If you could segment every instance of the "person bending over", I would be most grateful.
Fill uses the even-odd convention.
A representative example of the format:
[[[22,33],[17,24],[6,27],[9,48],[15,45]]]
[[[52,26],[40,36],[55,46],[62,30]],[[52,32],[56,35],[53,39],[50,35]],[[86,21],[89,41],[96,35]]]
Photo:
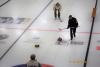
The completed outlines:
[[[30,57],[30,59],[27,63],[27,67],[41,67],[41,65],[36,59],[35,53],[34,55],[33,53]]]

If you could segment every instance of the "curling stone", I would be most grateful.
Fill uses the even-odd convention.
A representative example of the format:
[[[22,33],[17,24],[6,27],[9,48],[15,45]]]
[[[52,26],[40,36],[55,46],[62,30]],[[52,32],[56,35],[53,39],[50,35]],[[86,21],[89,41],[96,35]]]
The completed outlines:
[[[35,44],[36,49],[37,48],[40,47],[39,44]]]
[[[62,38],[60,36],[57,41],[58,41],[62,42]]]

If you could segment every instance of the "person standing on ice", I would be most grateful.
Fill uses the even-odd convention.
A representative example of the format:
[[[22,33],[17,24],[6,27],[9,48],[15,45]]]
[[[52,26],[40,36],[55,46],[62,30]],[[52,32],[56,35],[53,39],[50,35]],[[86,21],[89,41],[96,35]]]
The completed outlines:
[[[54,12],[54,16],[56,20],[58,16],[59,19],[61,19],[60,16],[61,8],[62,8],[59,2],[57,2],[54,6],[53,8]]]
[[[76,28],[78,27],[78,23],[76,18],[74,17],[71,16],[73,15],[69,15],[69,17],[67,29],[71,28],[70,29],[70,37],[72,41],[74,36],[75,38],[76,36]]]

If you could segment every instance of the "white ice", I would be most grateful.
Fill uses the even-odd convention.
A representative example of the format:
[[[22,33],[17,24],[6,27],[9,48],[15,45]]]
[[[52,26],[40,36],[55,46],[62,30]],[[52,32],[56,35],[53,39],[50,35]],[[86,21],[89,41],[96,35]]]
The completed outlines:
[[[2,55],[9,47],[11,45],[19,38],[19,39],[14,45],[8,52],[0,61],[0,67],[10,67],[15,65],[22,64],[28,62],[29,58],[30,55],[34,53],[35,53],[39,62],[45,64],[50,64],[55,66],[56,67],[83,67],[83,63],[85,56],[88,43],[90,28],[91,28],[92,20],[91,13],[92,15],[92,10],[95,4],[95,0],[53,0],[51,4],[40,14],[40,13],[47,5],[51,0],[11,0],[9,3],[0,8],[0,16],[3,17],[14,17],[14,18],[18,17],[22,17],[29,18],[29,21],[21,23],[22,24],[0,24],[0,35],[1,33],[9,35],[8,39],[2,40],[0,40],[0,55]],[[80,27],[77,30],[76,38],[72,41],[77,42],[81,42],[84,44],[71,44],[70,39],[69,30],[66,29],[62,31],[59,31],[59,28],[66,28],[67,26],[68,16],[71,14],[77,18]],[[62,22],[59,21],[54,19],[53,11],[53,7],[56,2],[60,2],[62,6],[61,16]],[[56,43],[59,36],[61,36],[65,42],[63,44],[59,45]],[[34,46],[36,43],[40,44],[40,46],[39,48],[35,48]],[[95,62],[94,60],[92,63],[88,64],[88,67],[91,67],[91,65],[96,64]],[[89,57],[89,61],[93,60],[94,55],[93,57],[93,55]],[[93,54],[90,51],[89,55]],[[25,32],[22,36],[22,34],[25,30]],[[94,57],[98,56],[99,57],[95,52],[96,56]],[[37,19],[36,17],[39,15],[39,16]],[[98,62],[99,60],[98,58],[98,61],[95,61]],[[32,23],[31,27],[30,25]],[[30,26],[29,29],[28,26]],[[98,18],[98,20],[97,23],[99,20]],[[34,20],[35,19],[37,20]],[[99,63],[98,64],[99,66]]]

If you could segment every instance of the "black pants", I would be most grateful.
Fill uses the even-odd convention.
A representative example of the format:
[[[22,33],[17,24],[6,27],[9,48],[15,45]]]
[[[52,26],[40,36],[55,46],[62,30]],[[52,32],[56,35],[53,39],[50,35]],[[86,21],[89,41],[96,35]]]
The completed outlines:
[[[54,11],[55,19],[58,17],[60,20],[60,10],[59,9],[55,9]]]
[[[76,28],[70,28],[70,36],[71,40],[74,38],[72,37],[76,37]]]

